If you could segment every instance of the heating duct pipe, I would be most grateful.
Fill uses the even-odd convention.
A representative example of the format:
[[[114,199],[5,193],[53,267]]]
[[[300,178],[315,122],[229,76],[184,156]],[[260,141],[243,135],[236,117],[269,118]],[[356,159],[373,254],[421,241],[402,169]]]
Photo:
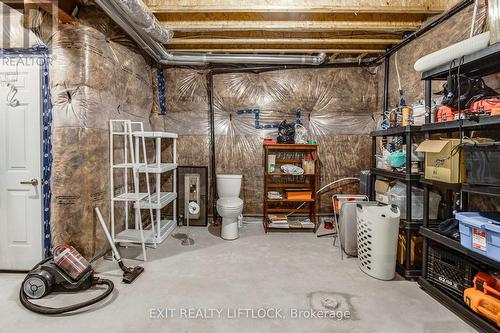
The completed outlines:
[[[130,35],[132,39],[152,57],[157,62],[164,65],[203,65],[208,63],[229,64],[288,64],[311,65],[320,65],[325,61],[326,53],[321,53],[316,56],[298,55],[270,55],[236,54],[186,53],[169,53],[162,44],[150,36],[150,31],[147,27],[158,27],[160,24],[151,12],[147,13],[148,9],[142,2],[142,0],[131,0],[127,1],[115,0],[95,0],[96,4],[100,6],[105,13]],[[154,24],[149,24],[139,25],[137,22],[137,16],[132,9],[137,9],[138,7],[142,9],[145,19],[148,18],[155,21]]]

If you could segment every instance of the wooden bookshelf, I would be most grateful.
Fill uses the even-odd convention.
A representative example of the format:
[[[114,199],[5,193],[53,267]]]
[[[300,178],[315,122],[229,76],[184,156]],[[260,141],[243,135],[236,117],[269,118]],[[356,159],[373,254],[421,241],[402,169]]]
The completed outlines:
[[[307,144],[264,144],[264,151],[263,165],[264,169],[264,213],[263,226],[266,233],[272,231],[286,232],[287,231],[294,232],[301,231],[316,232],[318,224],[316,213],[316,195],[318,183],[318,163],[317,156],[318,146]],[[269,214],[282,214],[286,215],[293,212],[294,216],[306,217],[306,215],[315,226],[311,228],[303,227],[304,228],[291,227],[287,228],[270,226]],[[297,176],[285,173],[281,171],[281,165],[286,164],[290,164],[302,167],[302,161],[308,153],[315,157],[314,162],[314,173]],[[288,199],[285,193],[287,189],[303,189],[311,192],[311,199]],[[268,199],[268,191],[277,191],[281,193],[284,198],[278,199]],[[275,155],[275,171],[269,172],[268,168],[270,155]]]

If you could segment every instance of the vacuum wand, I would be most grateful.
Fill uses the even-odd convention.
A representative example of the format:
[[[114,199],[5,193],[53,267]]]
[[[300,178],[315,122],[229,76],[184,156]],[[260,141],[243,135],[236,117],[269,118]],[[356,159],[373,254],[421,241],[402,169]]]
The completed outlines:
[[[123,262],[114,242],[113,241],[105,223],[99,208],[96,207],[95,210],[99,221],[109,243],[112,249],[113,255],[123,273],[123,283],[131,284],[144,270],[144,268],[140,266],[132,267],[127,267]]]

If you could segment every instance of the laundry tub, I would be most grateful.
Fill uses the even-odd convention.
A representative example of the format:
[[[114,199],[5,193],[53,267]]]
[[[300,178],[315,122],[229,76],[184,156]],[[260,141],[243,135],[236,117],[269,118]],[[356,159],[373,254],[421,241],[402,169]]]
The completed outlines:
[[[357,203],[357,233],[358,255],[358,264],[361,270],[372,277],[383,280],[390,280],[394,278],[396,265],[398,235],[400,215],[399,208],[395,205],[382,205],[376,202],[367,202],[365,203]]]

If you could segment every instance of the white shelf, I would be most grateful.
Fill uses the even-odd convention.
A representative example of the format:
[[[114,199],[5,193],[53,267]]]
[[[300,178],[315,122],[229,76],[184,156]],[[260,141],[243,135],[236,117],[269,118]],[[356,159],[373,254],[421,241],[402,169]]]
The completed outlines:
[[[117,196],[112,199],[115,201],[135,201],[142,200],[148,196],[148,194],[146,193],[135,193],[131,192],[133,193],[124,193]]]
[[[113,165],[113,168],[138,168],[143,167],[146,165],[143,163],[120,163],[122,164],[117,164]]]
[[[151,194],[151,206],[150,206],[148,197],[147,196],[141,200],[139,204],[139,208],[144,209],[161,209],[163,208],[177,198],[177,193],[173,192],[160,192],[160,197],[158,201],[158,194],[156,193]],[[137,204],[133,206],[137,209]]]
[[[133,132],[134,137],[135,136],[149,138],[168,138],[177,139],[178,137],[179,136],[175,133],[167,132],[162,132],[147,131],[143,132]]]
[[[156,163],[152,163],[154,164],[148,164],[147,168],[147,172],[150,173],[154,174],[163,173],[177,169],[177,165],[173,163],[160,163],[159,167]],[[138,172],[142,173],[146,173],[146,169],[145,165],[141,165],[138,169]]]
[[[159,234],[155,234],[156,242],[159,243],[163,242],[175,229],[177,225],[176,221],[172,220],[161,220],[160,223],[160,230]],[[153,241],[154,240],[148,240],[147,243],[152,245]]]
[[[173,163],[160,163],[159,167],[156,163],[155,163],[152,163],[147,165],[147,172],[153,174],[163,173],[177,169],[177,165]],[[144,163],[120,163],[122,164],[117,164],[112,167],[115,168],[137,168],[137,171],[141,173],[145,173],[146,171],[146,164]]]
[[[116,235],[114,241],[117,242],[136,242],[141,243],[142,239],[141,238],[141,231],[138,229],[126,229]],[[148,230],[143,230],[144,238],[145,242],[152,242],[154,237],[154,232],[150,229],[146,229]]]

